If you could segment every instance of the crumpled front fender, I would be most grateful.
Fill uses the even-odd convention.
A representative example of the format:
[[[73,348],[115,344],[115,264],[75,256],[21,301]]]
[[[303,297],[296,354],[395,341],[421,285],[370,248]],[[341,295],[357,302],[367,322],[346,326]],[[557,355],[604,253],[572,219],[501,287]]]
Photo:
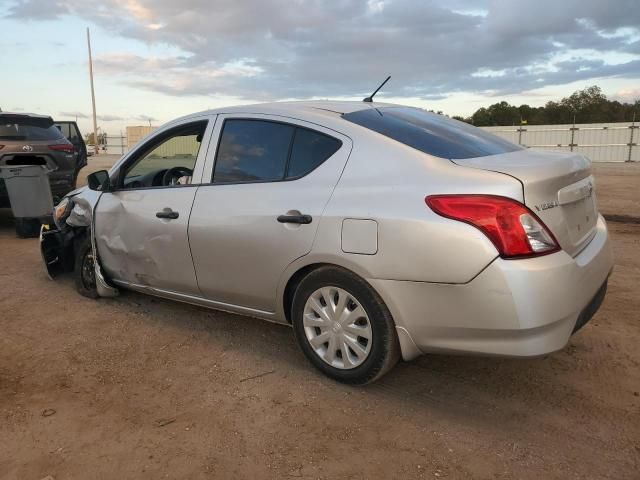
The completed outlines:
[[[73,207],[71,212],[66,221],[67,225],[74,227],[89,227],[92,225],[94,209],[99,199],[101,192],[91,190],[86,187],[79,189],[71,198],[73,202]]]
[[[101,268],[92,226],[94,222],[95,208],[99,201],[101,192],[91,190],[85,186],[73,192],[69,196],[73,202],[73,208],[61,229],[51,229],[48,224],[42,226],[40,234],[40,246],[42,258],[48,275],[51,279],[66,271],[72,271],[75,257],[74,238],[79,230],[88,229],[90,235],[94,259],[96,289],[99,296],[104,297],[113,297],[119,295],[119,290],[108,283]]]
[[[72,269],[73,263],[73,241],[72,236],[65,235],[62,231],[50,229],[49,225],[42,225],[40,233],[40,250],[45,269],[50,279],[53,279],[63,273]]]

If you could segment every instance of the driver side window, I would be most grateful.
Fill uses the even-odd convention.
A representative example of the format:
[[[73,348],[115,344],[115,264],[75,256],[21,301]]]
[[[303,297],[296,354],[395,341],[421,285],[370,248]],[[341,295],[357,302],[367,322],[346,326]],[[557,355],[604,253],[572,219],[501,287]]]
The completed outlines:
[[[122,182],[122,188],[127,189],[144,188],[190,184],[193,171],[207,124],[206,120],[194,123],[179,126],[164,133],[159,137],[152,139],[126,168]]]

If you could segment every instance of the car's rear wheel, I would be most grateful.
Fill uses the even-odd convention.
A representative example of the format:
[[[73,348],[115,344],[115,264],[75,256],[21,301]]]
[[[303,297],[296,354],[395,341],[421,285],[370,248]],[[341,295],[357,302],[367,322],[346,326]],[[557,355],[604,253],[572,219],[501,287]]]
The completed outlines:
[[[97,292],[94,265],[94,257],[92,248],[90,235],[86,234],[77,244],[74,271],[75,282],[77,290],[81,295],[95,299],[99,297]]]
[[[363,279],[348,271],[337,267],[327,266],[313,271],[302,280],[293,296],[292,319],[296,338],[303,352],[315,367],[333,379],[350,384],[365,384],[375,381],[391,369],[399,359],[399,346],[394,323],[389,310],[379,296]]]

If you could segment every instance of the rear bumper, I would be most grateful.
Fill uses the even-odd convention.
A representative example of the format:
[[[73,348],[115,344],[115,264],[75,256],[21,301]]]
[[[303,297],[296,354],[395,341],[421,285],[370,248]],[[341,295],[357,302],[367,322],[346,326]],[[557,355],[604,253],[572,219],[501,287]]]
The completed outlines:
[[[606,290],[606,282],[614,263],[606,225],[601,215],[598,220],[596,234],[586,248],[574,258],[562,251],[542,257],[520,260],[496,259],[468,284],[445,284],[368,279],[390,308],[397,325],[404,359],[409,359],[426,352],[458,352],[523,357],[543,355],[563,348],[573,332],[585,324],[600,306]]]

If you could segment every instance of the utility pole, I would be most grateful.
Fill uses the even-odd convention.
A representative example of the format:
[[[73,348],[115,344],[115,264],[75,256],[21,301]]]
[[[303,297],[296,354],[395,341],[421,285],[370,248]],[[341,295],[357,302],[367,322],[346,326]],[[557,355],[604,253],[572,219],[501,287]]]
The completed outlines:
[[[91,91],[93,114],[93,120],[94,142],[94,149],[96,156],[99,152],[98,140],[97,133],[97,125],[96,112],[95,97],[93,77],[92,56],[91,51],[90,34],[88,26],[86,30],[87,36],[88,51],[89,61],[89,68]]]
[[[634,111],[633,115],[632,124],[633,125],[629,126],[630,132],[630,137],[628,145],[629,146],[627,162],[631,162],[632,160],[633,147],[638,145],[634,142],[634,129],[638,129],[640,127],[636,125],[635,126],[636,114]]]

